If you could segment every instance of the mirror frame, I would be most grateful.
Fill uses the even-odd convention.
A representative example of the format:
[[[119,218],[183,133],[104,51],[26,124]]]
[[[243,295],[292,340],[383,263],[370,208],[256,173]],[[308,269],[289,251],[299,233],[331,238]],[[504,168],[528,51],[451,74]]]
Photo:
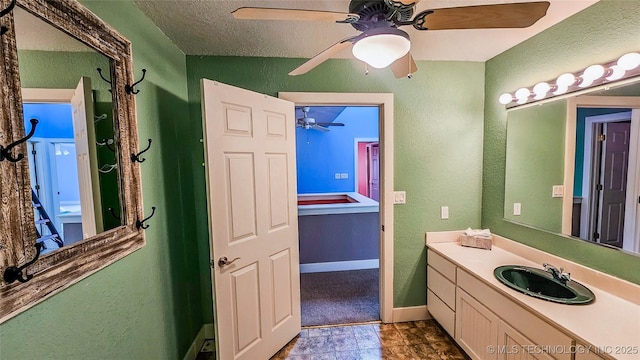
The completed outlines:
[[[135,95],[126,93],[124,85],[134,83],[131,43],[101,19],[75,0],[17,0],[17,6],[57,28],[110,59],[110,72],[114,120],[114,136],[116,140],[121,202],[120,216],[122,225],[92,237],[42,256],[24,271],[34,277],[26,283],[16,282],[9,284],[0,279],[0,323],[53,295],[97,271],[139,249],[145,245],[144,230],[136,226],[137,221],[143,218],[141,183],[139,164],[131,160],[130,155],[138,152]],[[36,232],[33,223],[34,215],[31,197],[28,162],[24,159],[15,163],[7,161],[0,161],[0,253],[0,273],[9,266],[19,266],[35,257]],[[0,19],[0,23],[9,29],[0,39],[1,63],[0,82],[0,145],[6,146],[10,143],[23,138],[25,134],[17,51],[12,11]],[[27,152],[26,144],[22,143],[11,151],[13,157]],[[0,0],[3,9],[9,6],[11,0]]]

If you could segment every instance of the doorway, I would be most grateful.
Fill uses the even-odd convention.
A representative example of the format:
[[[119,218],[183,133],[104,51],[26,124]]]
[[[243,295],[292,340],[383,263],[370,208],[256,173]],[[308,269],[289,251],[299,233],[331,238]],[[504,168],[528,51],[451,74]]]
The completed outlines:
[[[590,96],[581,96],[568,99],[566,136],[564,197],[563,198],[563,233],[624,250],[636,252],[640,249],[640,214],[638,202],[640,195],[640,97]],[[614,148],[614,142],[619,144],[619,148]]]
[[[380,320],[379,303],[379,166],[378,162],[379,106],[349,106],[296,106],[296,153],[298,200],[298,215],[302,326],[321,326],[371,322]],[[366,143],[356,139],[368,138]],[[362,192],[361,182],[366,182]]]
[[[379,319],[383,322],[392,322],[393,316],[393,265],[393,249],[391,240],[393,232],[393,202],[386,198],[393,195],[393,153],[393,94],[352,94],[330,93],[280,93],[279,97],[293,102],[298,106],[350,106],[373,107],[378,111],[377,120],[378,136],[360,136],[371,139],[370,143],[376,142],[378,153],[377,157],[379,178],[378,183],[378,204],[377,223],[374,230],[378,235],[377,249],[380,258],[375,265],[372,261],[367,266],[373,268],[378,267]],[[351,146],[354,155],[349,157],[353,167],[343,171],[347,174],[344,180],[344,184],[350,184],[357,196],[358,183],[360,178],[357,161],[353,160],[357,151],[355,139],[351,138]],[[343,173],[339,171],[338,176],[343,180]],[[367,267],[366,262],[360,266]],[[348,176],[350,172],[355,175]],[[366,199],[372,199],[361,195]],[[337,177],[334,172],[333,177]]]

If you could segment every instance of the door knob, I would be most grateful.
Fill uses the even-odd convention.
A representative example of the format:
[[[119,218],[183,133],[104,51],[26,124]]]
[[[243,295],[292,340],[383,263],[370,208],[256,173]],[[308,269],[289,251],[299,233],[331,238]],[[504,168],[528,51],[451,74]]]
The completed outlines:
[[[235,261],[240,259],[240,257],[237,257],[230,261],[229,261],[227,257],[221,257],[218,261],[218,265],[221,267],[223,267],[227,265],[230,265],[235,262]]]

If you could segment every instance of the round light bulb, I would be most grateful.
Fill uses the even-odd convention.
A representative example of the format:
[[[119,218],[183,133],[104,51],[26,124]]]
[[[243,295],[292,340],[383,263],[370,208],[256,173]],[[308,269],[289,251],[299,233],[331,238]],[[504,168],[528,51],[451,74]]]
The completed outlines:
[[[614,81],[622,78],[625,74],[625,70],[621,68],[621,67],[617,65],[614,65],[609,69],[610,73],[605,79],[609,81]]]
[[[509,93],[502,93],[504,94],[500,95],[499,99],[498,99],[501,104],[506,105],[512,102],[513,100],[513,98],[511,94]]]
[[[555,95],[560,95],[566,93],[568,91],[568,87],[566,86],[558,86],[556,90],[552,93]]]
[[[582,81],[579,86],[582,87],[587,87],[591,85],[594,81],[600,79],[605,73],[605,68],[601,65],[591,65],[585,69],[582,75]]]
[[[622,56],[621,56],[617,62],[617,65],[626,71],[635,69],[636,67],[640,66],[640,54],[638,53],[628,53]]]
[[[521,88],[517,90],[516,89],[515,96],[518,104],[522,104],[526,103],[528,99],[531,94],[528,88]]]
[[[562,88],[566,87],[567,88],[575,83],[576,79],[574,75],[570,73],[566,73],[559,76],[556,81],[558,88]]]
[[[539,100],[544,98],[547,94],[551,87],[547,82],[540,82],[533,87],[533,93],[535,94],[534,99]]]

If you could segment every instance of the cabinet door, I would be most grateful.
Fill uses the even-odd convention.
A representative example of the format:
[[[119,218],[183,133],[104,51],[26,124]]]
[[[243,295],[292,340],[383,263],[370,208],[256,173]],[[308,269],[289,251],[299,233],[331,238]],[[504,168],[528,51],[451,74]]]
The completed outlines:
[[[460,288],[455,292],[457,293],[455,339],[462,348],[475,360],[496,360],[496,353],[498,324],[499,320],[498,317]]]
[[[551,356],[543,352],[544,348],[540,346],[537,346],[523,335],[501,320],[498,326],[498,345],[496,349],[498,360],[554,360]]]

